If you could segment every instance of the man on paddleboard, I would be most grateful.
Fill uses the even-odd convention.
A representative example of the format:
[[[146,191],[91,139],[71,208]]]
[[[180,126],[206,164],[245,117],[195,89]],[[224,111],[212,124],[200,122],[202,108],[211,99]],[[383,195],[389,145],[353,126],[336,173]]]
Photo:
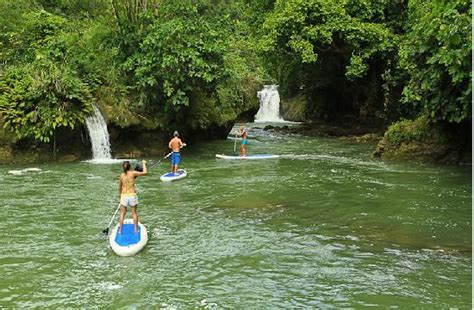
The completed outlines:
[[[120,198],[121,212],[119,220],[119,234],[121,234],[124,220],[128,207],[131,207],[131,211],[134,224],[134,230],[135,234],[138,233],[138,214],[137,216],[138,199],[137,195],[135,191],[135,177],[147,175],[147,168],[146,161],[142,159],[143,172],[130,170],[131,166],[129,161],[124,161],[122,164],[123,171],[119,178],[119,194]]]
[[[171,158],[172,172],[177,175],[178,166],[181,160],[180,149],[186,145],[187,144],[183,143],[179,137],[179,135],[178,131],[174,131],[173,136],[173,137],[170,141],[168,147],[173,150],[171,151],[173,152]]]
[[[246,146],[248,143],[247,136],[247,132],[245,127],[242,123],[238,132],[237,131],[237,136],[242,138],[241,145],[241,156],[246,156]]]

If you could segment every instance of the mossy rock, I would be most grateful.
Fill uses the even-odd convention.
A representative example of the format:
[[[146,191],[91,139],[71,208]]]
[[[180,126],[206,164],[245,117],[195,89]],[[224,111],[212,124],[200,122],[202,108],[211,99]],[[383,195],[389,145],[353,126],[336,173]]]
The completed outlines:
[[[0,115],[0,144],[3,145],[11,145],[15,144],[18,139],[16,137],[10,130],[4,128],[4,121],[2,117]]]
[[[71,162],[78,161],[80,158],[77,156],[73,154],[67,154],[69,155],[65,155],[58,157],[58,162]]]
[[[296,96],[291,98],[283,98],[280,103],[280,108],[282,117],[286,120],[291,121],[304,121],[305,117],[306,101],[306,96],[300,94]]]
[[[8,163],[12,161],[14,157],[13,154],[12,148],[9,146],[2,146],[4,147],[0,147],[0,163],[5,164],[3,163]]]
[[[451,154],[452,150],[448,142],[450,137],[439,127],[430,123],[424,116],[414,120],[403,120],[390,125],[383,137],[379,142],[373,155],[385,159],[406,159],[421,162],[454,162],[456,155]]]
[[[112,91],[107,87],[101,87],[97,93],[97,98],[100,98],[97,104],[106,121],[107,124],[113,124],[124,129],[131,126],[140,126],[149,129],[157,129],[162,122],[163,121],[149,115],[144,115],[137,110],[132,108],[131,102],[126,98],[121,96],[117,98]]]

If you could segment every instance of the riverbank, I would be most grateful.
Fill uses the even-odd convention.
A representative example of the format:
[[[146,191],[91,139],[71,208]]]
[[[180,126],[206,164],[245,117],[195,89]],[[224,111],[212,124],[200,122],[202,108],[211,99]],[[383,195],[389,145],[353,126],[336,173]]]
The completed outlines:
[[[471,144],[467,141],[462,141],[451,133],[442,130],[438,128],[430,128],[423,120],[407,121],[397,123],[387,128],[382,124],[365,124],[351,120],[346,122],[343,126],[341,122],[335,123],[316,121],[304,123],[298,126],[291,126],[285,125],[281,126],[269,125],[265,126],[264,130],[269,132],[301,135],[311,137],[321,137],[334,138],[362,143],[370,143],[374,145],[373,156],[384,160],[406,161],[430,163],[468,165],[472,165],[472,159]],[[399,137],[398,140],[393,138],[397,133]],[[400,131],[406,132],[400,135]]]
[[[332,122],[314,121],[297,124],[286,124],[260,125],[264,131],[282,134],[295,134],[310,137],[319,137],[332,138],[360,143],[369,143],[373,145],[373,156],[386,160],[407,160],[415,162],[434,162],[444,164],[455,164],[470,165],[472,156],[468,147],[461,149],[446,143],[433,143],[434,139],[423,141],[406,141],[402,143],[394,143],[384,135],[387,130],[385,125],[373,123],[364,123],[353,120],[348,120],[344,122]],[[55,161],[60,162],[72,162],[92,158],[90,141],[86,129],[82,127],[73,131],[63,130],[58,131],[56,138],[56,153],[51,144],[38,143],[32,140],[24,140],[9,144],[4,142],[0,148],[0,164],[17,163],[34,163]],[[108,124],[110,136],[112,158],[129,158],[160,157],[166,153],[168,140],[172,133],[161,129],[149,129],[136,125],[123,128],[113,124]],[[205,142],[210,140],[226,138],[232,126],[230,125],[213,126],[205,130],[185,130],[181,131],[182,138],[189,143]],[[409,127],[406,131],[411,132]],[[6,136],[11,138],[12,134]]]
[[[314,121],[310,122],[304,122],[297,126],[292,126],[284,125],[280,126],[268,125],[264,127],[264,131],[292,134],[297,134],[310,137],[329,137],[355,141],[358,142],[375,142],[380,140],[383,136],[385,128],[379,125],[377,126],[370,125],[354,122],[349,123],[344,126],[338,123],[333,123],[318,121]]]
[[[17,141],[10,134],[8,139],[3,140],[0,146],[0,164],[24,164],[56,162],[63,163],[92,159],[92,148],[90,139],[86,128],[82,126],[72,131],[63,129],[58,131],[54,143],[43,143],[29,139],[24,139]],[[111,154],[112,158],[133,158],[156,157],[162,156],[168,152],[168,143],[174,130],[148,129],[138,126],[133,126],[122,128],[109,123],[108,128]],[[224,139],[232,127],[233,126],[213,126],[205,130],[180,130],[181,138],[190,145],[200,142],[216,139]],[[53,144],[57,148],[54,150]]]

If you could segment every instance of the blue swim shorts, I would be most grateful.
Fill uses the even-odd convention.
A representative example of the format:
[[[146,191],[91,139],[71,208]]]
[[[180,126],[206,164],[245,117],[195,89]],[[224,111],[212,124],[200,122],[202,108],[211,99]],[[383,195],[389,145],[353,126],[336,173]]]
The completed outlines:
[[[180,153],[178,152],[173,152],[172,156],[171,157],[171,164],[174,165],[178,165],[180,163],[181,159]]]
[[[243,138],[241,144],[243,145],[247,145],[248,144],[248,140],[245,138],[244,140]]]

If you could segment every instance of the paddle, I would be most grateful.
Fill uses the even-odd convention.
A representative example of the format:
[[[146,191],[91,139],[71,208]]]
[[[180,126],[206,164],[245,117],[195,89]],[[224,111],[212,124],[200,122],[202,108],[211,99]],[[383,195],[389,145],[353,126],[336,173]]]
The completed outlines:
[[[171,152],[156,162],[147,167],[150,168],[160,163],[161,163],[161,161],[167,158],[172,155],[173,152]],[[141,172],[143,171],[143,168],[141,164],[141,161],[139,161],[135,167],[135,169],[133,170]]]
[[[237,137],[237,133],[235,134],[234,145],[234,156],[236,153],[236,147]]]
[[[112,217],[107,228],[102,231],[102,232],[104,235],[108,235],[110,227],[116,215],[120,208],[120,203],[119,203],[116,210],[115,211],[115,212]]]
[[[165,156],[159,160],[155,163],[151,165],[150,164],[150,168],[156,165],[162,161],[163,160],[167,158],[172,155],[173,152],[168,153],[166,156]]]

